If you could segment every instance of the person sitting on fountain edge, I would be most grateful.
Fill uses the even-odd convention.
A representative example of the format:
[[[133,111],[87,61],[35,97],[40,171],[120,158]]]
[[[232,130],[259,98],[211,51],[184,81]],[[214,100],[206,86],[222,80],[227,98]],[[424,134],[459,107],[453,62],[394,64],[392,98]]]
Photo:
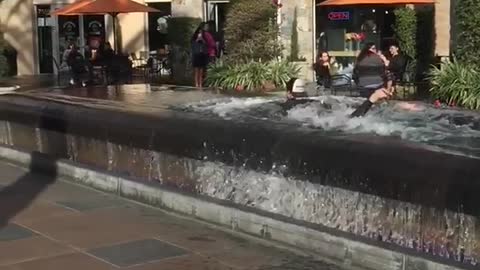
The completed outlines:
[[[387,70],[390,63],[382,53],[377,50],[374,43],[368,43],[359,55],[356,61],[355,70],[358,82],[357,85],[361,90],[361,95],[368,98],[365,102],[352,113],[349,117],[362,117],[369,111],[373,104],[380,103],[381,101],[389,99],[393,96],[394,90],[392,82],[394,78],[393,74]],[[424,107],[414,103],[404,102],[400,102],[395,105],[396,108],[409,111],[420,111],[424,110]]]
[[[369,98],[364,103],[351,114],[351,117],[360,117],[365,115],[369,111],[373,104],[377,103],[383,100],[388,99],[393,95],[393,89],[391,86],[391,78],[387,76],[386,69],[388,62],[381,52],[378,52],[374,43],[368,43],[363,50],[362,50],[357,58],[355,66],[355,73],[357,77],[357,85],[360,90],[361,96]]]

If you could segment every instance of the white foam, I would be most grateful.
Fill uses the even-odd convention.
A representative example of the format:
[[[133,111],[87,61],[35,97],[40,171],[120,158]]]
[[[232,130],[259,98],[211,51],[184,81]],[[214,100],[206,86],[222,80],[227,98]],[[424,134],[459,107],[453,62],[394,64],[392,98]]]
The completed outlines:
[[[288,111],[287,118],[294,120],[326,130],[334,130],[343,131],[351,133],[373,133],[379,135],[391,135],[395,133],[402,132],[406,127],[400,123],[390,122],[374,115],[368,115],[364,117],[354,118],[350,118],[349,116],[353,111],[355,109],[345,106],[339,106],[335,109],[335,105],[332,111],[326,112],[320,112],[313,106],[309,105],[304,107],[298,106]]]
[[[354,134],[373,134],[381,136],[397,136],[403,139],[416,142],[424,142],[452,149],[461,149],[480,153],[480,114],[476,112],[448,108],[444,109],[437,109],[430,105],[419,103],[412,105],[404,106],[392,101],[388,103],[374,106],[364,117],[350,118],[350,114],[365,100],[358,98],[331,96],[322,96],[314,98],[319,101],[296,106],[285,113],[278,104],[284,100],[280,98],[233,98],[203,102],[189,105],[189,107],[195,111],[209,112],[227,119],[243,120],[254,119],[266,121],[287,121],[297,123],[310,128]],[[332,109],[326,109],[323,103],[331,105]],[[416,109],[410,111],[404,110],[399,107]]]
[[[6,94],[14,92],[20,88],[20,86],[16,85],[15,86],[1,87],[0,88],[0,94]]]
[[[221,99],[205,101],[200,103],[190,104],[190,106],[197,110],[202,111],[210,111],[222,117],[227,117],[231,113],[244,110],[249,108],[255,106],[270,102],[275,99],[260,98],[256,97],[257,98],[237,98]]]

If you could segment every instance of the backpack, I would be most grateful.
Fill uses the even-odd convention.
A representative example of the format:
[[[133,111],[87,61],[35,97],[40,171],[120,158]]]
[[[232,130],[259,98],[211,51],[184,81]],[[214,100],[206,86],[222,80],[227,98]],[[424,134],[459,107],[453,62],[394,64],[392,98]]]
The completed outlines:
[[[192,51],[193,55],[203,54],[207,54],[207,47],[205,43],[205,42],[194,41],[192,45]]]

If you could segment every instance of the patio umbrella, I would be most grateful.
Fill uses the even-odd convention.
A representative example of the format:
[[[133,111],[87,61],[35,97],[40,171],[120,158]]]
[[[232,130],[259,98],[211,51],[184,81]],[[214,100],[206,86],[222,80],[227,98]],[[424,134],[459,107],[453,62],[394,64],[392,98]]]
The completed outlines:
[[[436,0],[327,0],[325,1],[320,3],[319,6],[336,6],[357,5],[387,5],[414,4],[434,4]]]
[[[113,27],[114,47],[116,52],[118,47],[116,31],[116,25],[117,15],[121,13],[138,13],[157,12],[161,12],[158,10],[144,5],[131,0],[78,0],[78,1],[62,8],[51,13],[54,15],[61,15],[65,16],[74,15],[83,15],[104,14],[108,14],[112,16],[113,20]]]
[[[75,2],[66,6],[62,7],[51,12],[51,15],[78,15],[76,14],[69,14],[69,12],[73,10],[91,2],[91,0],[79,0]]]

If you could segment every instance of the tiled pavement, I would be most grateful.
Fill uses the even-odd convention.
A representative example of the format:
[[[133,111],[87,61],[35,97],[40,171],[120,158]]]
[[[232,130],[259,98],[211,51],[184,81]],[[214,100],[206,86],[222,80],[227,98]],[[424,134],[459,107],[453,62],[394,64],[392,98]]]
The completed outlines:
[[[277,270],[312,269],[326,270],[335,268],[322,262],[261,245],[209,227],[202,223],[169,214],[89,189],[49,177],[32,174],[18,168],[0,162],[0,270],[92,270],[115,269],[145,270],[149,269],[202,270],[245,269]]]

